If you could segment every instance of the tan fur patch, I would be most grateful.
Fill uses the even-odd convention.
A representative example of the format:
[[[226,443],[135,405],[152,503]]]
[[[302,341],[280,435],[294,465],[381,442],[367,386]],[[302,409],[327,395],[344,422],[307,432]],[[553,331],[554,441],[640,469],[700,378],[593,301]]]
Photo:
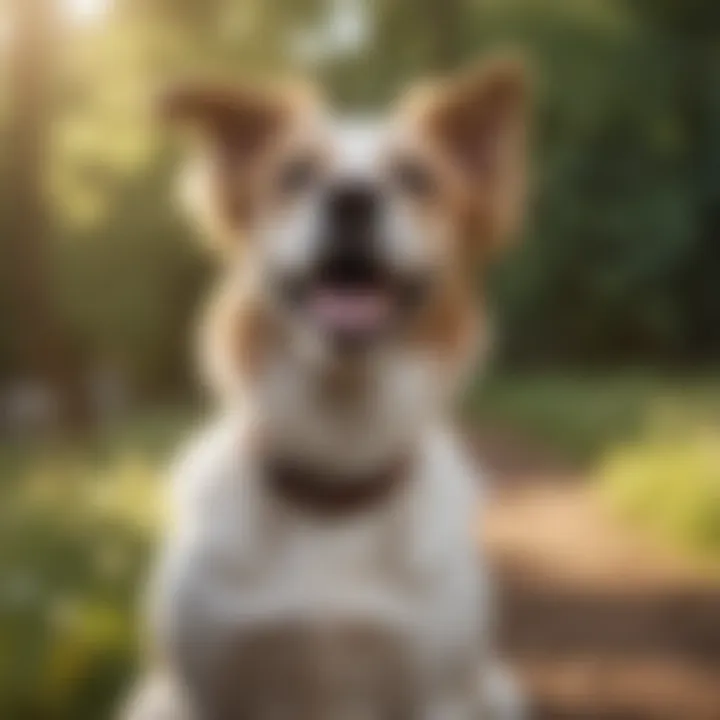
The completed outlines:
[[[327,720],[354,716],[384,718],[415,718],[420,688],[413,688],[410,680],[414,667],[403,640],[382,629],[356,622],[339,621],[314,624],[287,623],[255,630],[231,647],[227,657],[222,659],[226,672],[213,676],[206,694],[216,702],[217,717],[262,717],[295,718],[299,720]]]
[[[160,101],[161,114],[171,124],[183,130],[192,147],[191,160],[183,176],[180,190],[184,204],[195,217],[216,247],[225,250],[237,244],[238,237],[251,219],[259,186],[271,158],[307,115],[311,115],[320,103],[318,96],[308,85],[290,84],[264,89],[257,86],[202,81],[181,83],[167,91]]]
[[[475,241],[489,247],[501,245],[518,232],[522,219],[526,193],[526,154],[529,94],[526,68],[516,55],[506,55],[482,62],[458,77],[423,84],[412,90],[401,103],[400,114],[406,123],[454,168],[455,182],[468,197],[464,200],[463,223],[474,231]]]
[[[425,349],[430,349],[454,368],[462,367],[472,356],[476,342],[476,303],[467,279],[458,274],[436,290],[435,297],[411,328],[410,342]]]
[[[237,388],[238,383],[249,380],[259,372],[278,339],[277,329],[259,299],[249,292],[238,288],[230,278],[221,284],[210,300],[201,320],[200,343],[201,364],[206,380],[210,387],[222,393]]]

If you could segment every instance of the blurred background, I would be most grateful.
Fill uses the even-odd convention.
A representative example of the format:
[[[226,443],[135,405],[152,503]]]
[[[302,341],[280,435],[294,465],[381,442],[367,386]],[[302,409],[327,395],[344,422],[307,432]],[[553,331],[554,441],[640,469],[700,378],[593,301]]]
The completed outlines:
[[[720,4],[712,0],[0,0],[0,717],[10,720],[81,720],[107,717],[137,664],[136,590],[163,519],[157,484],[169,452],[203,413],[193,376],[189,337],[197,307],[212,278],[211,264],[172,203],[172,170],[177,154],[154,125],[149,100],[164,80],[186,74],[262,75],[304,72],[319,79],[347,110],[380,107],[411,79],[455,68],[484,50],[510,43],[524,49],[537,78],[533,199],[526,237],[494,272],[490,283],[498,343],[490,374],[471,388],[464,407],[469,436],[491,469],[496,489],[486,534],[506,595],[502,643],[523,674],[542,717],[707,719],[720,718],[720,43]]]

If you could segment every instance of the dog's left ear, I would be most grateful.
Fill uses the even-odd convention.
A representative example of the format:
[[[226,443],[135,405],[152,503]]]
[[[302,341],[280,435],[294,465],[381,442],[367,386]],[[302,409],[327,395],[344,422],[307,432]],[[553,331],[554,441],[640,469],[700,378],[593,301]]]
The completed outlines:
[[[469,214],[474,225],[474,232],[483,236],[483,241],[496,246],[505,242],[520,229],[525,201],[527,166],[527,132],[529,108],[529,81],[525,63],[516,56],[500,56],[482,62],[459,76],[440,83],[430,92],[426,93],[422,118],[425,131],[429,133],[457,170],[469,197]]]
[[[158,114],[165,123],[183,129],[192,141],[189,159],[181,176],[181,200],[216,245],[225,250],[232,249],[240,232],[244,230],[252,218],[256,191],[256,177],[273,145],[311,100],[298,89],[282,88],[265,89],[249,84],[229,84],[207,81],[188,81],[173,85],[158,97]]]

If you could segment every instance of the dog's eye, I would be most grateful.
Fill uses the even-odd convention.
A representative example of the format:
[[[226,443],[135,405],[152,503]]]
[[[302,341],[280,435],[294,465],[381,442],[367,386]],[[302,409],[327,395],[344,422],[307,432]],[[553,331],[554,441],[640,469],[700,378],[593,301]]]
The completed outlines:
[[[278,181],[278,189],[284,195],[295,195],[311,187],[317,179],[319,172],[318,164],[314,157],[307,156],[301,156],[290,161],[281,169]]]
[[[423,198],[427,197],[433,193],[435,189],[435,179],[432,172],[425,164],[418,160],[413,158],[400,158],[395,162],[391,168],[391,177],[393,182],[402,192],[415,197]]]

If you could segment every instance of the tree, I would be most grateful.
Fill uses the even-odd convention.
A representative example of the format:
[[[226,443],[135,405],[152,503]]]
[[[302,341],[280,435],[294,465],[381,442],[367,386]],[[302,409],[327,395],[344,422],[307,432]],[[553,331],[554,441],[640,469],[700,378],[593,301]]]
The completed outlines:
[[[4,174],[6,190],[4,245],[10,313],[10,330],[16,367],[35,381],[40,381],[55,392],[63,418],[74,425],[84,421],[84,403],[81,397],[78,374],[69,356],[69,350],[54,308],[48,248],[51,229],[46,192],[49,129],[52,115],[53,71],[56,58],[56,22],[54,0],[15,0],[9,6],[11,24],[10,71],[7,108],[7,137]]]

